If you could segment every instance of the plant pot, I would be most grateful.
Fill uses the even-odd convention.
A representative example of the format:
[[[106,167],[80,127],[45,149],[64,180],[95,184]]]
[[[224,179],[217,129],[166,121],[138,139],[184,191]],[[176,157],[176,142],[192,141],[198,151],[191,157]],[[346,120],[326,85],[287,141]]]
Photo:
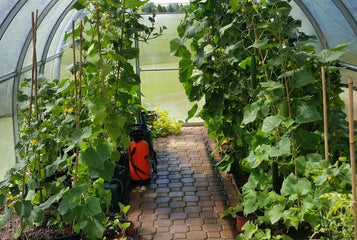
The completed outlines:
[[[134,223],[130,221],[129,222],[131,223],[129,227],[126,229],[125,233],[126,237],[133,237],[134,235]]]
[[[242,229],[242,228],[246,222],[250,220],[250,218],[246,217],[242,214],[240,214],[236,216],[236,227],[237,231],[239,234],[245,232]]]

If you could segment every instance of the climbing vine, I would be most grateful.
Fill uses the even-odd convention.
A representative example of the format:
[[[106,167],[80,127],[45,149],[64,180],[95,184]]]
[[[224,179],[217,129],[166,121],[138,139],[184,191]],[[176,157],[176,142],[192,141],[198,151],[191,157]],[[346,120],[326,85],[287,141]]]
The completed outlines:
[[[132,60],[138,57],[139,51],[133,41],[147,41],[160,35],[163,29],[155,29],[155,16],[149,18],[151,26],[141,24],[141,16],[136,11],[145,3],[138,0],[87,1],[79,0],[73,5],[76,9],[87,13],[81,23],[73,23],[73,29],[66,36],[73,51],[73,63],[70,67],[72,78],[50,81],[42,79],[35,85],[37,94],[35,111],[30,103],[32,98],[28,93],[34,82],[25,78],[19,93],[19,119],[24,119],[19,124],[20,134],[17,149],[19,163],[5,178],[0,184],[0,204],[5,206],[5,214],[0,217],[0,226],[9,219],[13,212],[22,219],[22,227],[14,236],[20,237],[28,225],[56,225],[61,231],[65,227],[71,227],[73,232],[82,232],[89,239],[96,239],[102,237],[106,227],[107,218],[105,214],[111,203],[111,192],[104,188],[104,182],[109,182],[112,178],[115,166],[120,157],[120,151],[127,149],[130,143],[129,126],[134,123],[143,109],[140,103],[140,79],[133,69]]]
[[[315,38],[300,31],[301,22],[290,17],[291,7],[287,1],[277,0],[264,1],[241,0],[221,1],[210,0],[206,1],[192,1],[183,22],[178,27],[179,39],[174,39],[170,42],[172,53],[181,58],[179,65],[180,80],[190,101],[206,100],[203,109],[198,113],[196,104],[189,112],[189,117],[197,115],[207,123],[209,134],[221,144],[228,144],[228,151],[217,165],[224,171],[230,171],[237,174],[243,171],[250,173],[249,181],[243,188],[241,209],[246,214],[262,211],[264,215],[258,217],[254,224],[265,224],[276,225],[282,221],[286,227],[300,228],[303,223],[308,223],[311,228],[323,235],[330,230],[321,227],[322,218],[319,199],[321,192],[335,191],[343,193],[349,192],[348,164],[341,160],[348,154],[346,140],[344,105],[338,95],[341,91],[339,69],[335,65],[337,60],[343,53],[345,45],[317,52]],[[323,160],[323,139],[321,66],[329,65],[326,74],[328,78],[328,131],[333,137],[330,142],[329,159]],[[252,224],[251,229],[242,239],[247,239],[254,235],[259,240],[259,231]],[[332,181],[335,188],[324,185]],[[316,168],[308,168],[312,163]]]

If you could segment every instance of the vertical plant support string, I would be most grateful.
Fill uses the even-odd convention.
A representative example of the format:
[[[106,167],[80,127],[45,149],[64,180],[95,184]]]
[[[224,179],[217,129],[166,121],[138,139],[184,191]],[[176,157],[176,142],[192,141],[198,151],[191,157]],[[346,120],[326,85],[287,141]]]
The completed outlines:
[[[352,189],[352,193],[353,197],[352,204],[353,208],[354,230],[354,239],[357,240],[357,208],[356,187],[356,170],[354,142],[354,131],[353,110],[353,82],[351,77],[348,78],[349,96],[349,114],[348,118],[349,120],[349,137],[350,157],[351,169]]]
[[[322,83],[323,102],[323,110],[324,128],[324,142],[325,156],[325,160],[327,161],[329,160],[328,147],[328,131],[327,114],[327,110],[326,91],[326,83],[325,74],[325,70],[324,66],[321,67]]]

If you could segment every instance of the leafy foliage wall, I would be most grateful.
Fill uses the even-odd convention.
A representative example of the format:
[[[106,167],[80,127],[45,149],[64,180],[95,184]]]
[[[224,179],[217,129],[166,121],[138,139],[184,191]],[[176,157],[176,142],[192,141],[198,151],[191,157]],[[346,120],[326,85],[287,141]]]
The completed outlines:
[[[111,192],[104,188],[104,183],[111,180],[115,166],[121,156],[120,152],[130,145],[129,126],[135,123],[142,108],[140,102],[140,80],[131,63],[133,59],[138,58],[139,49],[135,47],[134,40],[147,41],[160,35],[163,29],[155,30],[155,17],[150,17],[151,26],[142,25],[138,9],[145,3],[137,0],[88,1],[80,0],[73,6],[78,9],[84,9],[89,13],[81,23],[73,23],[73,32],[68,34],[71,39],[74,58],[71,70],[73,74],[71,78],[42,82],[34,78],[24,81],[19,97],[20,134],[17,149],[19,164],[12,169],[0,184],[0,206],[6,205],[4,215],[0,216],[0,226],[9,219],[13,212],[21,218],[21,227],[14,236],[18,238],[29,225],[57,226],[61,230],[67,226],[71,226],[75,232],[82,232],[89,240],[102,237],[108,220],[105,214],[111,203]]]
[[[209,0],[206,1],[192,1],[184,19],[178,28],[179,39],[172,39],[171,44],[172,53],[180,57],[180,79],[190,100],[194,102],[204,98],[205,104],[202,111],[197,113],[197,104],[189,112],[189,116],[199,115],[207,124],[210,135],[221,144],[229,144],[224,156],[218,166],[224,171],[229,171],[239,174],[246,172],[250,174],[248,182],[243,188],[242,203],[234,208],[233,213],[243,209],[245,214],[263,212],[254,223],[258,225],[266,224],[275,225],[283,222],[286,227],[300,228],[303,223],[308,223],[315,231],[323,234],[334,230],[321,227],[324,217],[321,212],[329,209],[321,203],[322,194],[329,193],[347,194],[350,188],[349,166],[346,160],[348,143],[343,101],[337,95],[341,93],[339,69],[335,66],[337,58],[342,55],[345,45],[315,53],[314,43],[315,38],[298,31],[301,23],[290,16],[291,7],[287,1],[275,0],[266,1],[238,0],[225,1]],[[326,68],[327,87],[329,150],[329,159],[324,159],[322,104],[321,71],[322,66]],[[261,236],[271,231],[255,228],[252,222],[244,236]],[[343,225],[345,230],[350,227]]]

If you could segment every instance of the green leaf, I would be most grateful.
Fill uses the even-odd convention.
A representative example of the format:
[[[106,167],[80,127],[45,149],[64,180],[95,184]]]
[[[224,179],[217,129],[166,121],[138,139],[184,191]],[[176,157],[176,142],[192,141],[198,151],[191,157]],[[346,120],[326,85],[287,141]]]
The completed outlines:
[[[15,210],[18,216],[22,218],[26,218],[30,216],[31,214],[32,205],[30,201],[16,201],[14,205]]]
[[[55,161],[51,164],[46,166],[45,169],[45,176],[48,177],[55,173],[58,168],[58,167],[60,164],[65,162],[67,158],[67,155],[65,154],[61,156],[58,156],[56,160],[57,161]]]
[[[248,162],[250,167],[252,168],[256,168],[261,164],[262,160],[263,159],[260,159],[255,155],[253,151],[251,151],[249,155],[246,159]]]
[[[101,213],[95,216],[83,219],[80,219],[79,225],[81,221],[82,222],[85,223],[83,229],[83,233],[88,237],[91,239],[95,239],[100,238],[102,237],[105,229],[105,227],[103,224],[105,217],[104,213],[102,211]]]
[[[296,88],[300,88],[309,84],[315,80],[314,76],[308,72],[304,69],[295,72],[292,77],[291,81],[289,82],[291,87]]]
[[[274,224],[280,220],[283,216],[284,210],[285,210],[285,206],[282,204],[276,204],[278,205],[274,205],[272,208],[265,211],[265,217],[272,223],[270,224]]]
[[[39,205],[40,209],[43,210],[48,209],[53,203],[57,202],[63,197],[64,193],[68,191],[68,190],[69,189],[65,188],[63,189],[58,193],[49,197],[45,202]]]
[[[278,157],[280,156],[287,155],[291,154],[291,140],[287,136],[283,136],[276,146],[272,147],[271,149],[270,156],[273,157]]]
[[[300,223],[299,216],[300,209],[291,207],[287,211],[286,209],[283,213],[282,219],[283,217],[285,224],[288,226],[294,226],[297,231]]]
[[[267,117],[263,120],[262,131],[266,133],[268,133],[272,131],[273,129],[278,127],[282,121],[283,119],[283,117],[279,115],[275,115],[277,116],[271,116]]]
[[[107,115],[107,110],[104,102],[100,100],[96,100],[98,101],[91,101],[88,105],[90,116],[91,119],[94,120],[95,123],[102,123],[106,117]]]
[[[256,42],[252,45],[247,48],[253,47],[256,48],[260,48],[267,44],[269,41],[269,39],[267,38],[265,38]]]
[[[316,54],[316,58],[321,62],[324,63],[332,62],[337,60],[346,52],[342,51],[336,51],[328,49],[323,49],[320,53]]]
[[[2,193],[0,193],[0,206],[4,206],[6,201],[6,196]]]
[[[284,181],[282,186],[281,193],[284,196],[290,195],[297,194],[301,196],[308,194],[311,190],[312,189],[311,184],[309,180],[305,178],[296,178],[292,172]]]
[[[102,212],[102,211],[99,199],[92,196],[87,199],[85,204],[83,208],[83,215],[89,217],[94,216]]]
[[[215,164],[222,172],[226,173],[230,171],[231,169],[231,167],[234,161],[234,158],[229,155],[225,155],[222,160],[221,160]]]
[[[296,158],[296,167],[299,174],[303,174],[305,171],[306,162],[307,162],[305,157],[304,156],[300,156]]]
[[[319,113],[314,106],[308,104],[304,102],[300,104],[298,108],[298,114],[295,120],[296,122],[300,124],[312,122],[321,120],[322,119]]]
[[[190,54],[185,45],[182,44],[180,39],[177,38],[170,41],[170,54],[174,56],[183,57],[189,57],[190,55]]]
[[[247,124],[253,122],[255,120],[260,109],[260,108],[257,102],[255,102],[253,103],[248,105],[244,107],[244,113],[243,124]]]
[[[199,33],[202,29],[203,25],[201,22],[197,21],[195,21],[193,25],[186,29],[185,33],[185,37],[193,37]]]
[[[0,215],[0,227],[5,223],[9,221],[11,217],[12,213],[11,209],[7,207],[5,207],[4,212],[4,214],[2,215]]]
[[[192,118],[196,114],[198,107],[197,103],[195,104],[194,104],[190,110],[188,112],[188,116],[187,120]]]
[[[104,169],[104,162],[102,157],[98,154],[94,148],[90,147],[84,151],[83,156],[84,161],[86,162],[89,168]]]
[[[243,69],[246,69],[246,66],[250,66],[251,62],[251,57],[250,56],[248,57],[244,60],[239,63],[239,67]]]
[[[256,211],[258,207],[257,200],[256,202],[257,197],[255,191],[250,191],[244,194],[244,199],[243,203],[244,213],[247,214],[247,215]]]
[[[302,149],[307,150],[316,150],[319,146],[319,142],[322,140],[320,134],[312,133],[314,132],[309,132],[301,128],[299,128],[296,132],[295,136],[296,142],[299,147],[300,145]]]
[[[266,82],[262,82],[261,85],[264,89],[265,88],[267,89],[265,90],[272,91],[276,89],[283,89],[284,87],[281,83],[273,81],[268,81]]]
[[[70,210],[75,208],[80,205],[81,200],[82,196],[88,189],[88,185],[86,184],[82,184],[74,188],[69,189],[67,192],[65,192],[61,201],[58,208],[58,212],[62,215],[67,214],[65,213],[71,212]]]
[[[318,186],[320,186],[327,181],[329,174],[328,175],[327,171],[324,171],[323,173],[314,180],[314,183]]]

